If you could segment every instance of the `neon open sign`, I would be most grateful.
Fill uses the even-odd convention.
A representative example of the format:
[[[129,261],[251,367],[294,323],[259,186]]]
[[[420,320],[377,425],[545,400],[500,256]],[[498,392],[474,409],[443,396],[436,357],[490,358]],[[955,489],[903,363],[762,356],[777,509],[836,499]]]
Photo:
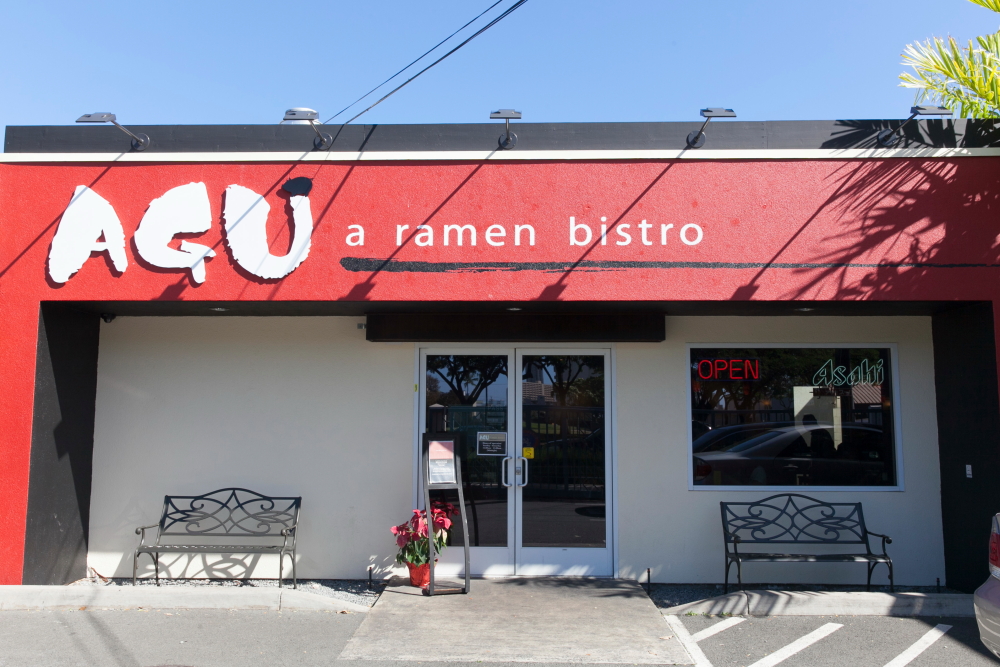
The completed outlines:
[[[713,359],[702,359],[697,362],[697,376],[702,380],[731,381],[755,381],[760,379],[760,359],[729,358],[717,358]]]

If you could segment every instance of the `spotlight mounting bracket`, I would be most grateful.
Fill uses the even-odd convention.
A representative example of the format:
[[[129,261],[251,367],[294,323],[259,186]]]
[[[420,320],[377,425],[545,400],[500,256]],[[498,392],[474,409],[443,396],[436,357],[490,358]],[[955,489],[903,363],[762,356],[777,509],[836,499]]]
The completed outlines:
[[[902,139],[900,133],[904,127],[918,115],[929,115],[948,116],[952,115],[952,111],[944,107],[932,106],[915,106],[910,108],[911,114],[904,122],[894,129],[885,129],[880,131],[877,135],[876,140],[879,146],[887,148],[895,146]]]
[[[700,115],[705,119],[702,125],[699,129],[688,134],[686,141],[688,148],[697,149],[704,145],[706,138],[704,131],[709,122],[714,118],[733,118],[737,117],[733,109],[721,108],[706,108],[700,110]]]
[[[490,113],[490,119],[501,119],[505,120],[505,126],[506,134],[499,137],[498,142],[499,147],[504,150],[513,149],[517,143],[517,134],[510,132],[510,119],[518,120],[522,118],[522,113],[511,109],[501,109]]]
[[[109,122],[113,124],[133,139],[131,143],[133,150],[140,151],[144,150],[149,147],[151,141],[148,135],[141,133],[137,134],[132,132],[118,123],[114,113],[99,113],[85,114],[76,120],[77,123],[104,123]]]
[[[313,141],[314,148],[318,150],[328,150],[332,147],[333,141],[333,137],[328,133],[322,132],[317,128],[318,112],[314,110],[305,108],[294,108],[286,110],[283,121],[292,121],[307,122],[316,134],[316,136]]]

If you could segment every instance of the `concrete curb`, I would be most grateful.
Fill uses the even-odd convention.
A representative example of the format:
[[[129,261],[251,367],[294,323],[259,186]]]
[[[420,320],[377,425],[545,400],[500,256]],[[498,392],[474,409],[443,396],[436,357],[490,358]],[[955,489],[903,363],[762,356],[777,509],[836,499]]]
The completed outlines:
[[[706,614],[718,615],[723,614],[761,616],[928,616],[974,617],[972,595],[962,594],[950,594],[841,592],[745,591],[738,592],[660,610],[665,615]]]
[[[202,587],[194,588],[172,587],[90,586],[32,586],[0,585],[0,611],[107,609],[209,609],[282,611],[289,610],[368,613],[367,606],[299,590],[271,588],[233,587]]]

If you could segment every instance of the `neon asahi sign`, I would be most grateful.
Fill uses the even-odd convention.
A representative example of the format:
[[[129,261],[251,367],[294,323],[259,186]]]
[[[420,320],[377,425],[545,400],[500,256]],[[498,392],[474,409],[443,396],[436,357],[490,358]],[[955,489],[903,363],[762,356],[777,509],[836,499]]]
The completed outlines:
[[[864,359],[850,371],[844,366],[835,366],[831,358],[814,375],[812,380],[813,386],[841,386],[845,385],[852,386],[861,384],[880,385],[884,382],[884,363],[881,359],[873,364]]]

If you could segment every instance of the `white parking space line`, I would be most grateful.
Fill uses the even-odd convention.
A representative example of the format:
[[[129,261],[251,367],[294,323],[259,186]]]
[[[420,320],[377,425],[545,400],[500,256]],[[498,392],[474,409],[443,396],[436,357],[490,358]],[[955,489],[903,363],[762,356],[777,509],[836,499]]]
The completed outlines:
[[[907,665],[927,649],[953,627],[951,625],[939,624],[925,634],[916,642],[891,661],[884,667],[903,667]]]
[[[816,630],[808,634],[754,663],[749,667],[772,667],[776,665],[843,627],[843,624],[827,623]]]
[[[746,617],[730,617],[715,624],[690,636],[695,642],[699,642],[736,625],[746,620]]]
[[[695,667],[714,667],[678,617],[674,615],[665,615],[664,618],[673,631],[677,639],[684,647],[694,661]]]

